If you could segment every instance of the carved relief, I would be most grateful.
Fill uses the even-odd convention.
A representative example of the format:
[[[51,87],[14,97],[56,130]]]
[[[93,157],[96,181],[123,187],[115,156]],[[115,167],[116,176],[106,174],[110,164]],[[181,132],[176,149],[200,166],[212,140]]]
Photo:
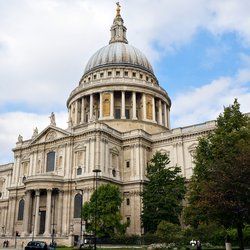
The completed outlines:
[[[56,132],[52,131],[50,132],[46,135],[45,141],[50,141],[55,140],[57,136]]]
[[[102,102],[103,108],[103,116],[106,117],[110,116],[110,101],[111,97],[110,93],[104,93],[102,94],[103,96],[103,104]]]
[[[153,114],[152,103],[152,97],[149,95],[147,95],[146,98],[146,118],[150,120],[154,119],[153,118]]]

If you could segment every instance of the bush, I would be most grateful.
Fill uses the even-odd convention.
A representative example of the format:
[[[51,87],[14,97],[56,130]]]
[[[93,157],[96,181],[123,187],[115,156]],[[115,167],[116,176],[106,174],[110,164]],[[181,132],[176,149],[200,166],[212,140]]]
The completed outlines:
[[[167,221],[161,221],[158,226],[157,228],[156,235],[163,239],[165,243],[178,242],[182,239],[183,236],[181,230],[180,226],[176,224],[171,223]]]

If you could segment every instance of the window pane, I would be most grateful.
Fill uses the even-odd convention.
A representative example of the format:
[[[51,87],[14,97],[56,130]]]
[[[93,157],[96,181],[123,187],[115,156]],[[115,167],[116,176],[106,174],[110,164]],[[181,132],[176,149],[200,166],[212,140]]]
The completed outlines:
[[[46,170],[47,172],[54,171],[55,159],[55,152],[49,152],[47,155],[47,166]]]
[[[119,113],[121,113],[120,110],[121,109],[115,109],[115,119],[120,119],[121,118],[121,114]]]
[[[77,169],[77,175],[81,175],[82,173],[82,169],[83,168],[79,167]]]
[[[130,117],[130,110],[128,109],[126,109],[125,112],[126,119],[129,119]]]
[[[74,199],[74,218],[80,218],[81,216],[82,200],[82,196],[81,194],[77,194]]]
[[[18,220],[23,220],[24,208],[24,201],[22,198],[19,203],[18,216]]]

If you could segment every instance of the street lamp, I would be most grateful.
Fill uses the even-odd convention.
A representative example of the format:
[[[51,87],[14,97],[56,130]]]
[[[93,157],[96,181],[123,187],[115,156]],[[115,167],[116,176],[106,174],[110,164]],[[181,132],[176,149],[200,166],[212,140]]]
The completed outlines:
[[[97,217],[96,219],[97,209],[97,181],[98,173],[102,172],[101,171],[100,169],[94,169],[93,171],[95,175],[95,186],[96,194],[95,205],[95,209],[94,224],[94,250],[96,250],[96,221]]]
[[[79,247],[81,247],[82,242],[83,244],[83,240],[82,237],[83,239],[83,234],[82,230],[83,222],[82,214],[81,212],[80,219],[81,219],[80,224],[80,243]],[[77,181],[75,181],[75,189],[76,191],[80,191],[81,193],[81,210],[82,212],[83,202],[83,189],[78,189],[77,186]]]

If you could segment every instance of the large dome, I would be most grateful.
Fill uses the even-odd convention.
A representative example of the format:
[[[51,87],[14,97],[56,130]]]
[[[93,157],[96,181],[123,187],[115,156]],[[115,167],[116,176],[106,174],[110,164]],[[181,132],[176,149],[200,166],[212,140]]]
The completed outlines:
[[[114,42],[98,50],[89,60],[87,64],[85,69],[84,74],[89,72],[92,70],[105,66],[121,65],[128,66],[137,67],[150,72],[150,73],[154,73],[151,65],[146,57],[141,51],[134,47],[126,43],[122,42]]]

